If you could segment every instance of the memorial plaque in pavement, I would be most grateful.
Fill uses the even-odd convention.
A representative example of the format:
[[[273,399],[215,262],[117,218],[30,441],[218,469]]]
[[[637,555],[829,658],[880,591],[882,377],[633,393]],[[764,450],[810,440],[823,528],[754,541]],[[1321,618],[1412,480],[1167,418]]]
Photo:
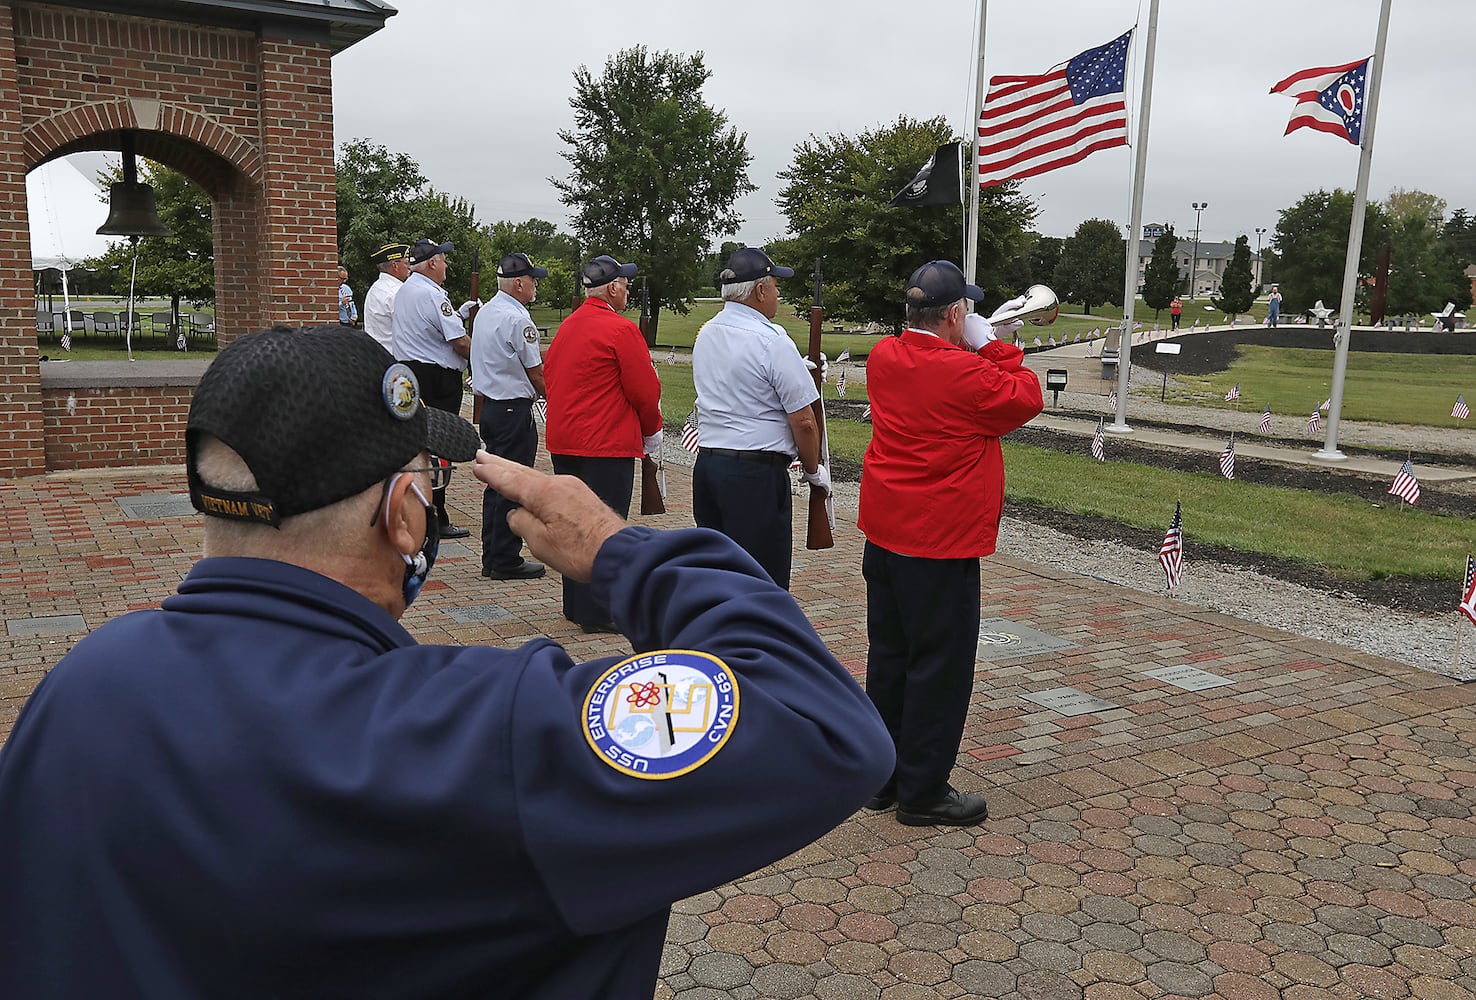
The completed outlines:
[[[9,637],[31,637],[47,635],[73,634],[87,632],[88,628],[82,614],[43,616],[20,619],[8,619],[6,623]]]
[[[152,520],[171,517],[188,516],[197,513],[191,504],[188,493],[162,495],[117,497],[116,501],[128,519],[135,520]]]
[[[443,541],[439,543],[438,552],[438,558],[471,556],[475,554],[471,548],[462,542],[454,541]]]
[[[1023,695],[1024,699],[1065,716],[1076,716],[1096,713],[1118,708],[1120,706],[1071,687],[1064,687]]]
[[[487,604],[448,609],[446,613],[460,624],[491,623],[507,620],[515,617],[513,613],[495,604]]]
[[[990,660],[1032,656],[1064,649],[1076,648],[1076,644],[1025,625],[1004,619],[981,620],[976,658]]]
[[[1145,671],[1144,675],[1188,691],[1197,691],[1234,684],[1234,680],[1186,665],[1163,667]]]

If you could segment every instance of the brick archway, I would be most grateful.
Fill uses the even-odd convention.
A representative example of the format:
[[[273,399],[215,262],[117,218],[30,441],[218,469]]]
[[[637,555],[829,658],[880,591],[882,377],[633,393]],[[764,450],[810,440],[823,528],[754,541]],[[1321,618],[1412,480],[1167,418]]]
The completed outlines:
[[[182,0],[133,0],[122,15],[115,0],[60,5],[0,0],[0,159],[0,241],[0,383],[6,386],[9,434],[0,439],[0,478],[74,466],[82,459],[60,452],[54,442],[67,437],[96,441],[95,429],[119,420],[118,403],[110,410],[88,408],[101,394],[65,396],[62,408],[42,384],[34,330],[25,173],[51,159],[80,150],[118,150],[127,130],[139,154],[180,171],[206,189],[213,202],[217,335],[223,343],[245,332],[281,322],[299,325],[336,321],[337,262],[330,56],[380,27],[392,11],[339,0],[278,0],[267,15],[259,3]],[[134,438],[117,441],[117,455],[90,455],[90,466],[179,460],[178,446],[140,449],[137,434],[148,433],[167,443],[181,438],[177,405],[162,421],[128,420]],[[133,367],[128,399],[142,398]],[[177,400],[179,386],[159,394]]]

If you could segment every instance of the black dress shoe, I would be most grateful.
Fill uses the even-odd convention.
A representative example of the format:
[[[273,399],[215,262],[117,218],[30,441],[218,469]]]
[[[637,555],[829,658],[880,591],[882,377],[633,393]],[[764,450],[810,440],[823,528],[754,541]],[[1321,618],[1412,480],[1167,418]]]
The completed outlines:
[[[970,826],[984,821],[988,814],[987,801],[981,796],[951,790],[945,797],[932,805],[921,807],[898,805],[897,820],[904,825],[915,826],[941,825],[946,826]]]
[[[612,620],[602,622],[582,623],[580,626],[583,632],[587,634],[609,633],[610,634],[621,634],[619,629]]]
[[[897,799],[894,791],[883,790],[871,798],[866,802],[864,808],[873,811],[885,811],[896,805]]]
[[[514,566],[505,569],[491,568],[484,568],[481,572],[482,577],[499,580],[534,579],[545,576],[546,568],[542,563],[524,559]]]
[[[470,533],[468,529],[448,523],[441,526],[439,532],[440,539],[459,539],[468,537]]]

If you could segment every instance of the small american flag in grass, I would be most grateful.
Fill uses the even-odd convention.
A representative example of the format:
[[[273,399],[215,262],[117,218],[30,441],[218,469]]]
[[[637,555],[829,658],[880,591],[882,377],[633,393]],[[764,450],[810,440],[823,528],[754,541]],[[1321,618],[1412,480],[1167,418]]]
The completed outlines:
[[[1238,382],[1225,394],[1224,399],[1227,401],[1234,401],[1240,399],[1240,388]]]
[[[846,383],[845,372],[841,371],[838,376],[836,382],[836,390],[838,398],[844,398],[846,394]]]
[[[681,443],[683,448],[690,452],[697,452],[698,446],[697,409],[694,407],[687,417],[681,429]]]
[[[1170,590],[1181,582],[1183,549],[1182,526],[1182,504],[1178,501],[1173,519],[1160,548],[1159,561],[1166,574],[1167,586]]]
[[[1221,473],[1226,479],[1234,480],[1235,458],[1233,435],[1227,443],[1226,447],[1219,455],[1219,466]]]
[[[1469,419],[1470,411],[1463,394],[1459,394],[1451,412],[1451,416],[1460,419]]]
[[[1314,409],[1308,422],[1307,427],[1307,432],[1309,435],[1318,433],[1321,425],[1321,419],[1320,410]]]
[[[1387,492],[1390,495],[1396,495],[1412,505],[1416,504],[1421,494],[1420,486],[1414,474],[1411,460],[1407,459],[1398,471],[1390,488]]]
[[[1258,424],[1258,432],[1264,434],[1269,434],[1271,429],[1271,409],[1268,403],[1266,408]]]
[[[1091,446],[1091,454],[1098,462],[1105,462],[1104,437],[1104,420],[1099,417],[1099,425],[1094,434]]]
[[[1476,561],[1468,554],[1466,573],[1462,599],[1458,606],[1459,611],[1476,624]]]

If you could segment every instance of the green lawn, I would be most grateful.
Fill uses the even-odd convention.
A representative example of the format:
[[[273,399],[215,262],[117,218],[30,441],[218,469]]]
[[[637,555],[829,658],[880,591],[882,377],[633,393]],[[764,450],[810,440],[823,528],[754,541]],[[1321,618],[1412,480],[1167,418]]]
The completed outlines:
[[[1102,517],[1143,529],[1166,530],[1177,499],[1183,499],[1186,538],[1246,552],[1261,553],[1317,565],[1335,577],[1357,580],[1403,577],[1454,578],[1463,570],[1465,554],[1476,549],[1476,521],[1436,516],[1392,502],[1380,508],[1350,496],[1253,485],[1209,474],[1181,473],[1124,462],[1099,463],[1084,454],[1061,453],[1005,441],[1007,493],[1012,499],[1059,510]],[[696,401],[689,365],[657,365],[663,384],[663,416],[674,434]],[[828,424],[832,454],[860,463],[871,437],[871,426],[854,420],[832,419]],[[864,387],[857,386],[847,398],[864,399]],[[826,399],[834,398],[834,382],[825,387]]]
[[[1342,414],[1346,419],[1460,428],[1469,425],[1449,415],[1458,392],[1476,401],[1476,356],[1380,354],[1349,351]],[[1333,361],[1332,352],[1242,345],[1240,357],[1225,371],[1206,377],[1176,376],[1177,388],[1170,387],[1169,402],[1260,412],[1269,403],[1274,413],[1307,415],[1330,395]],[[1226,402],[1223,397],[1237,383],[1242,388],[1238,405]]]

